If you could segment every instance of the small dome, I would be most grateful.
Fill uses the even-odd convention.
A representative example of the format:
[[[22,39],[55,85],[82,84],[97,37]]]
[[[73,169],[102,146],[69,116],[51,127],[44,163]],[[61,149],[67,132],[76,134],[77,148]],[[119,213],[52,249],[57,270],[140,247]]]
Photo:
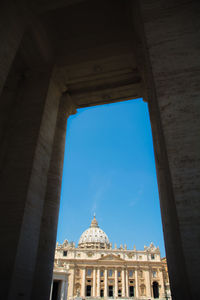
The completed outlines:
[[[95,215],[92,221],[90,228],[89,228],[83,232],[79,240],[79,245],[84,244],[102,243],[105,244],[109,245],[109,240],[106,234],[103,230],[99,228],[98,223],[95,217]]]

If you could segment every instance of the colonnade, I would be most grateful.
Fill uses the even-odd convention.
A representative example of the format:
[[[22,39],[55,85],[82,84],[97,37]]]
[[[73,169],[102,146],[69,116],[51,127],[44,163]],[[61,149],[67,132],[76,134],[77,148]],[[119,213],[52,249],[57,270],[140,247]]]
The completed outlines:
[[[100,267],[83,267],[81,273],[81,284],[80,295],[83,299],[88,296],[86,291],[87,289],[87,285],[91,286],[91,297],[102,297],[106,298],[109,297],[109,286],[113,286],[113,297],[116,298],[120,297],[125,298],[131,297],[130,294],[130,286],[133,286],[134,290],[134,297],[137,298],[141,296],[152,297],[151,280],[151,269],[145,269],[144,268],[142,278],[139,274],[139,269],[134,267],[133,275],[129,276],[129,268],[123,268],[111,267],[105,268],[105,266]],[[75,283],[75,271],[73,267],[70,272],[71,274],[70,287],[69,291],[69,295],[71,299],[76,296]],[[164,296],[164,282],[163,273],[161,269],[158,275],[159,279],[160,291],[160,296]],[[143,284],[145,287],[145,291],[144,295],[141,294],[140,287],[140,279],[142,279]],[[87,268],[92,269],[91,276],[87,275]],[[109,276],[109,270],[112,270],[112,276]],[[101,276],[101,271],[103,271],[103,276]],[[101,291],[104,291],[102,296]],[[118,273],[118,272],[120,272],[120,277]],[[87,282],[88,279],[91,282]]]
[[[56,299],[62,300],[66,300],[67,298],[68,283],[67,280],[64,279],[62,280],[57,281],[59,286],[58,290],[56,291],[57,293],[56,297],[58,298]],[[50,300],[52,300],[54,298],[53,293],[54,285],[54,281],[53,279],[51,286],[50,296]]]

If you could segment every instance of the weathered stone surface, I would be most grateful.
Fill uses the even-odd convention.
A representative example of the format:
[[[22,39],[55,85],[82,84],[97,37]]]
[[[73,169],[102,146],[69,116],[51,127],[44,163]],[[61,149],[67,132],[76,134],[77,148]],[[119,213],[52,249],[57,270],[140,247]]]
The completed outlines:
[[[2,1],[0,5],[0,18],[1,22],[0,27],[0,41],[1,39],[0,48],[0,95],[3,88],[13,61],[20,44],[25,28],[25,21],[17,6],[13,1],[8,0],[6,1]]]
[[[52,278],[52,272],[54,261],[54,257],[56,240],[58,216],[59,212],[62,177],[66,133],[67,119],[70,114],[75,113],[75,107],[68,94],[61,96],[58,113],[57,115],[56,128],[54,136],[53,146],[48,174],[46,191],[43,209],[42,219],[40,227],[40,237],[37,255],[37,260],[36,264],[34,281],[31,299],[48,299],[49,297]]]
[[[56,120],[58,105],[58,93],[52,81],[50,84],[51,72],[50,70],[46,72],[32,72],[24,81],[23,86],[19,92],[14,106],[12,108],[10,122],[7,128],[4,151],[4,155],[1,166],[1,172],[0,176],[1,180],[1,216],[0,220],[1,226],[1,246],[4,259],[1,265],[2,272],[4,273],[2,284],[2,295],[4,295],[4,299],[15,299],[20,296],[28,300],[31,289],[39,236],[40,225],[48,172],[53,141],[53,133],[55,129]]]
[[[164,139],[157,152],[157,161],[158,169],[165,167],[161,172],[166,171],[165,165],[158,160],[163,156],[158,152],[166,151],[166,161],[169,165],[169,175],[168,189],[172,190],[171,197],[168,201],[169,205],[162,201],[167,195],[162,196],[165,183],[159,184],[161,206],[167,253],[172,259],[169,258],[169,266],[172,275],[172,296],[174,293],[175,299],[197,299],[199,292],[198,284],[200,269],[200,264],[198,255],[200,244],[199,238],[200,226],[199,218],[200,206],[199,198],[200,186],[200,142],[199,138],[200,124],[200,112],[199,91],[200,71],[199,48],[199,6],[196,2],[171,1],[166,4],[156,1],[140,1],[143,15],[147,51],[149,55],[149,61],[152,73],[152,78],[155,85],[155,96],[158,106],[158,112],[160,119],[160,124]],[[170,214],[172,214],[172,210],[176,210],[176,215],[171,218],[177,218],[177,230],[169,229],[174,222],[170,224]],[[182,280],[173,269],[173,265],[177,264],[180,256],[182,261],[179,269],[182,273]],[[153,122],[155,122],[158,115],[154,115],[154,106],[150,102],[149,104]],[[175,244],[176,251],[166,236],[174,235],[173,239]],[[180,286],[187,286],[187,291],[183,291]],[[159,141],[155,143],[155,148],[157,148]],[[180,238],[178,238],[178,230],[180,233]]]

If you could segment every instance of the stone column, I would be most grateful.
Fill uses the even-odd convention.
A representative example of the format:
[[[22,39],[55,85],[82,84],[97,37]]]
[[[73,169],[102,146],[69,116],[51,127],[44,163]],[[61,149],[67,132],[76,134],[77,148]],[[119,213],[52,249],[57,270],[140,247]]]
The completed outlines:
[[[97,272],[97,294],[96,292],[97,297],[100,297],[100,270],[98,267]]]
[[[197,299],[199,295],[200,258],[199,254],[200,210],[200,181],[200,141],[199,137],[200,127],[200,93],[199,89],[200,75],[198,71],[200,67],[199,50],[199,35],[196,25],[199,21],[199,3],[194,1],[189,2],[183,10],[182,3],[178,0],[173,1],[171,7],[163,7],[159,1],[149,0],[151,1],[139,0],[139,6],[133,8],[135,25],[140,36],[138,40],[142,41],[139,47],[141,50],[143,42],[144,58],[144,69],[141,73],[145,76],[144,81],[147,82],[148,101],[154,144],[162,220],[171,289],[174,299],[179,300]],[[133,4],[137,5],[136,0]]]
[[[52,298],[53,284],[53,278],[51,284],[50,295],[49,300],[53,299]]]
[[[135,269],[135,297],[138,298],[139,296],[139,288],[138,275],[138,271],[139,270]]]
[[[40,238],[37,256],[37,263],[35,271],[35,275],[33,293],[32,299],[45,299],[49,293],[49,285],[52,275],[55,251],[58,217],[59,214],[60,198],[62,179],[64,155],[65,148],[66,130],[68,116],[76,111],[69,96],[64,94],[60,99],[59,110],[57,116],[56,130],[55,130],[53,146],[51,157],[50,166],[48,174],[46,192],[43,210],[42,221],[40,231]]]
[[[146,282],[146,295],[147,297],[151,297],[151,287],[150,274],[150,270],[146,270],[145,272]]]
[[[125,271],[126,270],[122,269],[122,296],[124,299],[125,295]]]
[[[129,288],[128,275],[128,271],[126,268],[126,297],[129,297]]]
[[[19,89],[15,101],[16,105],[12,108],[5,133],[5,137],[2,151],[0,182],[0,192],[2,197],[0,215],[0,225],[2,233],[1,243],[7,247],[0,247],[0,255],[5,258],[1,264],[1,269],[5,276],[2,284],[1,295],[4,299],[16,299],[21,295],[28,300],[31,296],[36,265],[41,222],[45,196],[47,180],[50,163],[59,105],[60,92],[52,79],[52,75],[51,66],[43,70],[31,71],[24,79],[23,83]],[[48,294],[46,299],[49,299],[52,275],[48,283]]]
[[[115,269],[115,298],[119,297],[118,296],[118,271],[116,267]]]
[[[108,295],[108,276],[107,272],[108,272],[106,268],[104,271],[104,297],[106,298]]]
[[[85,298],[85,289],[86,291],[85,282],[86,270],[84,267],[82,270],[82,276],[81,291],[81,297]]]
[[[161,285],[160,292],[160,298],[164,298],[165,296],[165,291],[164,280],[162,267],[160,270],[159,268],[160,281]]]
[[[65,287],[65,282],[63,279],[61,283],[61,287],[60,300],[65,300],[67,299],[64,299]]]
[[[67,296],[68,292],[68,277],[67,280],[64,281],[64,300],[67,300],[68,294]]]
[[[0,96],[11,66],[14,59],[17,51],[19,47],[25,28],[25,17],[24,19],[22,8],[18,7],[17,3],[9,0],[1,1],[0,8],[0,42],[1,40],[0,53]],[[26,10],[26,15],[28,12]]]
[[[93,273],[93,297],[96,297],[96,269],[94,266]]]
[[[69,299],[72,299],[74,296],[74,285],[75,275],[75,271],[74,267],[70,270],[71,272],[71,278],[69,280],[71,284],[71,288],[70,285],[68,286],[70,287],[69,292]]]

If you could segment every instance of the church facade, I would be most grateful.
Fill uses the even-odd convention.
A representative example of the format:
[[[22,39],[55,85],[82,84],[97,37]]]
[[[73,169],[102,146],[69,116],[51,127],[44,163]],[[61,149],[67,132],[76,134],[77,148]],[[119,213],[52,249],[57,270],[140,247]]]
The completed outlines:
[[[106,234],[98,225],[96,218],[94,217],[90,226],[81,236],[77,248],[74,242],[69,243],[66,239],[62,245],[57,243],[56,248],[54,265],[53,279],[50,300],[72,300],[76,298],[81,299],[98,299],[103,298],[107,299],[111,298],[136,299],[171,299],[166,259],[161,259],[160,250],[151,243],[149,247],[145,246],[143,250],[136,250],[135,246],[131,250],[126,247],[121,245],[118,249],[116,245],[113,248]]]

